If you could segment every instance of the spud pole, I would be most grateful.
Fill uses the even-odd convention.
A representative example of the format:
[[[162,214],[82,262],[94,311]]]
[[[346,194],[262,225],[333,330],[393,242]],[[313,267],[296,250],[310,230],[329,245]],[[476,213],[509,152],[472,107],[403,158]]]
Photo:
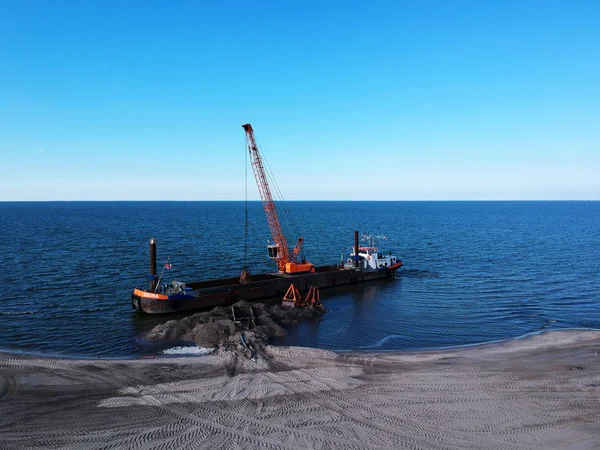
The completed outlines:
[[[150,272],[151,278],[150,289],[153,293],[156,289],[157,283],[157,277],[156,254],[156,241],[153,237],[150,241]]]

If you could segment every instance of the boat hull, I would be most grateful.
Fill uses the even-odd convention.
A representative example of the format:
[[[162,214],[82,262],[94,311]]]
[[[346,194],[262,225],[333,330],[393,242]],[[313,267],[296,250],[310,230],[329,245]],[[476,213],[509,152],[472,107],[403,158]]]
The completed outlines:
[[[317,267],[315,273],[297,274],[293,275],[285,274],[265,274],[252,277],[252,281],[243,284],[236,278],[231,278],[192,283],[187,284],[189,290],[183,293],[175,295],[168,295],[150,292],[142,289],[134,289],[132,296],[132,308],[140,312],[151,314],[164,314],[203,309],[219,306],[227,306],[241,300],[250,301],[257,301],[284,295],[292,283],[302,292],[306,292],[312,285],[321,289],[337,286],[347,285],[391,277],[402,265],[401,261],[392,266],[379,270],[339,269],[334,266]]]

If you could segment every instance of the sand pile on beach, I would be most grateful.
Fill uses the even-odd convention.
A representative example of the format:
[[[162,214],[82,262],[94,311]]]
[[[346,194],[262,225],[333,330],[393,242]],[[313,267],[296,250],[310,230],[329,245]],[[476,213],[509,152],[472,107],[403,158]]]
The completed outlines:
[[[324,313],[321,309],[309,307],[295,308],[279,305],[269,305],[262,303],[251,303],[244,301],[239,301],[231,307],[217,307],[210,311],[197,313],[179,320],[171,320],[155,327],[145,336],[150,341],[180,340],[196,343],[197,346],[206,348],[233,349],[240,345],[244,346],[248,343],[257,348],[263,348],[272,338],[285,336],[289,327],[301,321],[314,319]]]
[[[259,364],[230,352],[195,358],[162,358],[138,360],[75,360],[0,354],[0,449],[86,448],[167,449],[203,448],[347,449],[595,449],[600,448],[600,331],[561,331],[485,347],[416,353],[340,354],[322,350],[267,346],[265,352],[269,365]]]

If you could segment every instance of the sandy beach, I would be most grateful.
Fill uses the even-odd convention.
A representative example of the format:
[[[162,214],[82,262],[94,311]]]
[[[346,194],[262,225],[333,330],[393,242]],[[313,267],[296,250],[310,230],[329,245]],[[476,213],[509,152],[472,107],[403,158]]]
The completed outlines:
[[[523,339],[477,347],[416,353],[340,354],[316,349],[267,347],[262,357],[255,362],[231,352],[204,357],[127,360],[83,360],[35,357],[0,353],[0,449],[68,448],[75,449],[125,448],[140,449],[207,448],[317,448],[508,449],[600,449],[600,331],[556,331]]]

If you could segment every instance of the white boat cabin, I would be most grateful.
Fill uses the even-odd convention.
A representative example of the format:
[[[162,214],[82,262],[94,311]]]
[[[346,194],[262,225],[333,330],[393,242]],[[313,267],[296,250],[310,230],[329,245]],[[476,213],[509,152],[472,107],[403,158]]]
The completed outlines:
[[[362,269],[383,270],[399,262],[399,259],[390,252],[386,254],[382,254],[376,247],[359,247],[358,262],[358,268]],[[353,248],[349,258],[344,264],[344,268],[348,269],[353,268],[356,260],[355,249]]]

